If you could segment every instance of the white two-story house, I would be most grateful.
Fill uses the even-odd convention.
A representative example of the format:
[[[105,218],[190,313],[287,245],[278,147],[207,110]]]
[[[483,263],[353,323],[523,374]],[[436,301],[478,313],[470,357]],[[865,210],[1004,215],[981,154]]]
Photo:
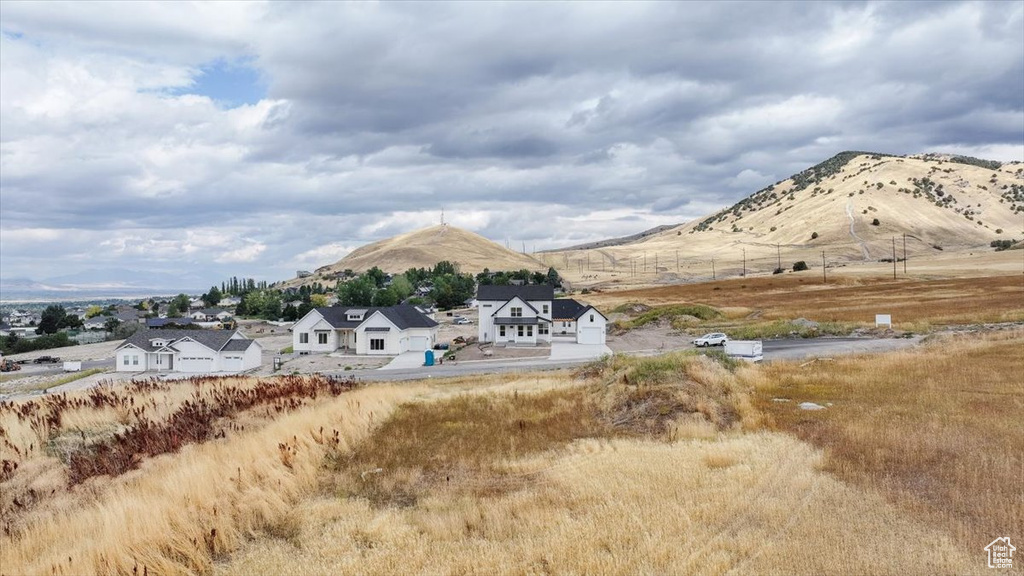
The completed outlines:
[[[116,372],[143,372],[148,371],[193,373],[201,374],[242,372],[259,367],[262,362],[262,346],[254,340],[247,338],[238,331],[220,330],[190,330],[148,329],[137,331],[115,349]]]
[[[438,323],[414,306],[400,305],[389,307],[325,307],[313,309],[293,325],[293,351],[300,354],[316,352],[325,353],[341,350],[348,350],[360,355],[396,355],[410,351],[424,351],[432,348],[437,340]]]
[[[480,342],[490,342],[507,345],[533,345],[550,342],[554,336],[572,336],[578,344],[605,344],[606,338],[607,318],[594,308],[571,299],[554,299],[553,287],[545,285],[505,286],[491,285],[480,285],[477,296],[479,315],[478,337]]]

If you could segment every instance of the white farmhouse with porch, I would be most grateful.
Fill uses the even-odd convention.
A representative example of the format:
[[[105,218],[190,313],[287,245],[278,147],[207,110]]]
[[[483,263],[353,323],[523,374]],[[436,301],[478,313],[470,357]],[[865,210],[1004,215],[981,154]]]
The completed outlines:
[[[150,371],[206,374],[215,373],[237,373],[260,367],[262,360],[262,346],[257,342],[244,336],[239,331],[219,330],[188,330],[151,329],[137,331],[116,348],[116,372],[143,372]]]
[[[553,287],[545,285],[504,286],[492,285],[480,285],[477,296],[479,315],[478,341],[506,345],[536,345],[540,343],[550,343],[554,336],[571,336],[580,344],[606,344],[607,318],[592,306],[580,303],[572,299],[554,299]]]
[[[438,323],[415,306],[407,305],[388,307],[323,307],[313,309],[293,325],[293,351],[300,354],[315,352],[326,353],[341,350],[351,351],[360,355],[396,355],[406,352],[432,349],[437,340]]]

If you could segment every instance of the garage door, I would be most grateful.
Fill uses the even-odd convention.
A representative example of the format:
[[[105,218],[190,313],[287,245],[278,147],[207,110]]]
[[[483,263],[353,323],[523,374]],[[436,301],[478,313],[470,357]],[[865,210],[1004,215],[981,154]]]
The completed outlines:
[[[243,368],[243,357],[239,356],[235,357],[228,356],[223,358],[222,363],[224,372],[240,372]]]
[[[181,372],[186,372],[207,373],[212,371],[213,363],[213,358],[186,357],[181,357],[176,369]]]
[[[593,344],[597,345],[601,344],[605,344],[605,336],[604,331],[599,328],[581,328],[578,333],[577,338],[577,342],[581,344]]]
[[[429,348],[429,338],[421,336],[411,337],[409,351],[421,351],[425,350]]]

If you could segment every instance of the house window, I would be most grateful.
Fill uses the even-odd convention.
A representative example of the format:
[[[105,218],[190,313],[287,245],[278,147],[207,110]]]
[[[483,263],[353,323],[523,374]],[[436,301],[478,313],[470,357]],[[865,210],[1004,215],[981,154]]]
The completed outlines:
[[[532,337],[533,335],[533,326],[531,325],[532,326],[527,326],[527,335],[528,337]]]
[[[548,304],[544,304],[542,307],[542,310],[543,314],[548,314],[549,312],[549,306]]]
[[[370,351],[384,351],[384,339],[380,338],[370,338]]]
[[[302,344],[308,344],[309,338],[308,339],[309,334],[307,333],[300,333],[299,336],[299,343]]]
[[[513,317],[522,317],[522,307],[511,307],[510,310],[510,316]]]
[[[594,321],[594,316],[592,313],[590,316],[590,322],[593,323]]]
[[[524,335],[524,326],[520,325],[519,327],[518,325],[518,335],[519,337],[523,337]]]
[[[135,355],[133,356],[132,357],[133,361],[133,365],[138,365],[138,357],[139,356]]]
[[[506,326],[503,325],[499,327],[499,332],[501,337],[505,337],[506,335]]]
[[[123,363],[125,366],[129,365],[129,356],[127,355],[126,354],[123,358]]]
[[[328,335],[326,332],[322,332],[317,334],[318,336],[318,344],[322,345],[326,345],[328,342]]]
[[[538,335],[546,335],[549,333],[549,329],[547,324],[540,324],[538,328]]]

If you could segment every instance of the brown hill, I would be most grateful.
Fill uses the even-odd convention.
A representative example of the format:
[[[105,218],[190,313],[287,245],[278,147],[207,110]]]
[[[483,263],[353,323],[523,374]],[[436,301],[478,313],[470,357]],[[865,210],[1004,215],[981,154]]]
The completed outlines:
[[[337,262],[317,269],[313,276],[300,280],[291,280],[285,285],[295,285],[317,281],[332,280],[340,273],[347,269],[359,273],[375,266],[387,272],[396,273],[404,272],[410,268],[432,267],[443,259],[457,264],[462,272],[475,274],[486,268],[493,270],[519,270],[544,271],[548,267],[531,256],[510,250],[478,234],[449,225],[437,225],[368,244],[355,250]]]
[[[820,264],[824,250],[827,263],[873,262],[892,257],[893,238],[897,239],[897,258],[903,258],[903,234],[907,234],[907,257],[916,258],[966,251],[990,251],[990,241],[1024,238],[1024,165],[939,155],[900,157],[847,151],[775,185],[766,187],[734,205],[709,216],[623,244],[585,250],[567,250],[537,255],[571,279],[591,283],[646,283],[711,278],[713,258],[717,276],[741,273],[745,257],[747,273],[770,271],[780,262],[787,269],[797,259]]]

